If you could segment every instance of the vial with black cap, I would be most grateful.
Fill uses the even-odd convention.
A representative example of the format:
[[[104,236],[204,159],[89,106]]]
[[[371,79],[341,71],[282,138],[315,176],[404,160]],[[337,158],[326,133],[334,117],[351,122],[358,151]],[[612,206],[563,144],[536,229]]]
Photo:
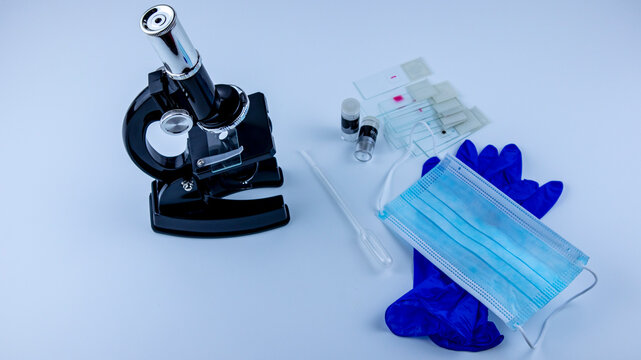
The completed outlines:
[[[371,160],[378,134],[378,130],[380,126],[380,123],[378,119],[372,116],[368,116],[363,119],[361,128],[360,129],[354,155],[357,160],[364,162]]]
[[[358,100],[353,98],[347,98],[342,102],[341,109],[341,121],[342,139],[346,141],[354,142],[358,139],[358,134],[360,114],[360,104]]]

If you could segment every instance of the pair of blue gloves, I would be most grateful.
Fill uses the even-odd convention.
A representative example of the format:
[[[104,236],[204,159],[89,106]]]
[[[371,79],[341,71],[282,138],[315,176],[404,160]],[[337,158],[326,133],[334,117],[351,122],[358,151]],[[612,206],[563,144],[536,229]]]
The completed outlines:
[[[503,338],[493,322],[488,321],[488,308],[481,303],[442,272],[414,249],[414,268],[413,289],[389,306],[385,314],[385,320],[390,330],[398,336],[414,337],[427,336],[437,345],[452,350],[477,352],[495,347],[502,342]],[[522,157],[519,148],[513,144],[506,145],[499,154],[495,146],[488,145],[479,154],[472,141],[466,140],[458,150],[456,157],[538,218],[546,214],[554,205],[562,193],[563,185],[560,181],[551,181],[541,186],[535,181],[522,179]],[[423,164],[422,176],[438,164],[439,158],[431,157]]]

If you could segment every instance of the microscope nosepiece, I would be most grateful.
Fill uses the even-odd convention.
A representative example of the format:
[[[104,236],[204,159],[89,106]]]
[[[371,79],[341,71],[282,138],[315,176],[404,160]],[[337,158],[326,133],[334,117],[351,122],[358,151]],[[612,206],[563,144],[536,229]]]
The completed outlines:
[[[173,8],[167,5],[158,5],[151,8],[145,12],[141,19],[140,25],[143,32],[148,35],[152,45],[162,61],[166,69],[169,76],[177,80],[187,79],[197,72],[201,65],[200,57],[181,25]]]

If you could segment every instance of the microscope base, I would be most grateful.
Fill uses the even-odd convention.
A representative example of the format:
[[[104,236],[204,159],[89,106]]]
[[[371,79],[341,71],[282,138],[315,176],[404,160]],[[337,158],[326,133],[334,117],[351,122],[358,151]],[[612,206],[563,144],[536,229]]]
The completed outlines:
[[[257,172],[252,181],[241,183],[245,187],[225,192],[217,191],[213,193],[217,196],[204,196],[195,183],[193,190],[185,191],[180,180],[168,184],[157,180],[152,182],[152,190],[150,196],[150,212],[152,229],[157,232],[175,235],[201,237],[225,237],[242,235],[259,232],[286,225],[290,219],[289,210],[281,195],[266,198],[247,200],[233,200],[221,198],[228,194],[254,188],[267,187],[277,187],[283,184],[282,170],[277,165],[273,158],[268,160],[261,162]],[[210,191],[220,188],[214,186]]]

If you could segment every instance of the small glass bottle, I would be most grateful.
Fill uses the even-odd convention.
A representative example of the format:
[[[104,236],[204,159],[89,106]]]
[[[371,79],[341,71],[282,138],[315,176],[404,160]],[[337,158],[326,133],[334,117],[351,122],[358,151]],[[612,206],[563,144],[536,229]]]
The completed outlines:
[[[364,162],[371,160],[378,134],[380,123],[378,119],[372,116],[368,116],[363,119],[361,128],[360,129],[354,155],[357,160]]]
[[[358,139],[358,134],[360,114],[360,104],[358,100],[353,98],[347,98],[342,102],[341,109],[341,121],[342,139],[346,141],[354,142]]]

